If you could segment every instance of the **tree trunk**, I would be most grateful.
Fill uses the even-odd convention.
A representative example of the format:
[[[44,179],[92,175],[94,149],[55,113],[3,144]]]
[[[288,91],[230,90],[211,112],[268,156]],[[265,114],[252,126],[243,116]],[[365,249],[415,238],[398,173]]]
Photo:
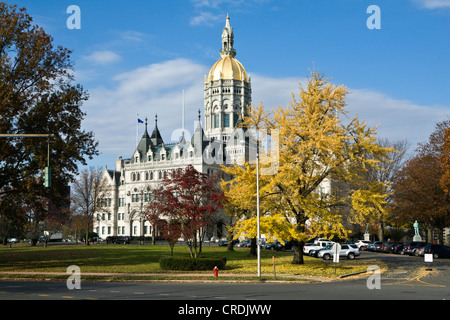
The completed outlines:
[[[250,244],[250,249],[249,256],[257,256],[257,255],[256,238],[252,238]]]
[[[292,264],[304,264],[303,253],[304,241],[300,241],[294,240],[293,242],[294,252]]]
[[[228,233],[227,238],[228,241],[227,246],[227,251],[234,251],[233,239],[233,235],[232,233]]]

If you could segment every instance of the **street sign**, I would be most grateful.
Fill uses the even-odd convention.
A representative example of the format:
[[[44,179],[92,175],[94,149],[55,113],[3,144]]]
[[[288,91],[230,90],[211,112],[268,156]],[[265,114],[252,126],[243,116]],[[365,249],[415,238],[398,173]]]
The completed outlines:
[[[431,264],[433,261],[433,254],[424,254],[424,262],[427,262],[428,264],[428,268],[425,269],[428,271],[432,271]]]
[[[336,243],[332,246],[331,250],[332,248],[333,256],[333,261],[334,263],[338,263],[339,261],[339,253],[341,249],[341,245],[337,243]]]

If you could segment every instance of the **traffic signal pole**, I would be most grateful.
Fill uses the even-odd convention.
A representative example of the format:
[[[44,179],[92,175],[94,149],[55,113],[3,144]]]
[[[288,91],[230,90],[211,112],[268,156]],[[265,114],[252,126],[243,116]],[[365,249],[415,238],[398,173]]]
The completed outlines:
[[[0,134],[0,138],[6,138],[10,137],[17,138],[47,138],[47,144],[48,148],[47,153],[47,166],[44,170],[44,186],[48,188],[51,187],[51,177],[50,156],[50,138],[54,136],[54,134]]]

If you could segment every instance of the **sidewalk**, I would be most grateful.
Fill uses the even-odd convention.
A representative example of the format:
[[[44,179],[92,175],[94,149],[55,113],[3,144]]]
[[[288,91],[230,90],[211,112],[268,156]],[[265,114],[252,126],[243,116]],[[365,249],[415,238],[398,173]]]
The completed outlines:
[[[81,277],[85,276],[102,277],[120,277],[135,278],[140,281],[183,281],[200,282],[211,281],[215,282],[227,279],[223,281],[244,282],[260,282],[257,278],[257,274],[241,274],[219,273],[219,277],[215,278],[212,272],[208,273],[103,273],[81,272]],[[333,281],[334,279],[322,277],[318,277],[297,275],[290,275],[282,274],[275,276],[272,274],[262,274],[261,277],[270,277],[270,280],[262,280],[265,282],[285,282],[292,281],[304,283],[319,282],[326,282]],[[62,272],[27,272],[5,271],[0,273],[0,277],[3,275],[10,275],[23,276],[27,275],[32,276],[64,276],[70,276],[70,273]],[[152,279],[137,279],[140,278],[146,278],[144,277],[169,278],[164,280]],[[279,278],[278,280],[273,278]]]

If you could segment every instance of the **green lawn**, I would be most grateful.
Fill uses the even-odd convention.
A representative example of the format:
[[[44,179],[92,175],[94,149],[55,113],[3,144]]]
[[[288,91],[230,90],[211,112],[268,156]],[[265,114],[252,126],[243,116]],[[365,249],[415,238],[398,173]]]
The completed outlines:
[[[87,246],[81,245],[52,245],[46,248],[42,247],[34,247],[23,245],[16,245],[12,248],[6,247],[0,248],[0,272],[8,271],[21,272],[25,271],[38,272],[66,272],[68,266],[73,265],[80,266],[81,272],[120,273],[158,273],[162,278],[167,271],[159,269],[159,257],[170,254],[169,246],[159,245],[147,245],[143,246],[133,245],[99,245]],[[261,250],[261,268],[263,274],[273,274],[273,257],[275,257],[276,275],[297,275],[335,278],[341,275],[363,271],[374,261],[358,259],[353,260],[341,259],[336,269],[333,263],[305,256],[305,265],[291,265],[292,253],[286,252],[276,252],[269,250]],[[205,246],[203,250],[203,257],[226,257],[227,261],[225,270],[220,270],[220,273],[233,274],[257,274],[257,257],[249,257],[249,248],[235,248],[234,252],[227,251],[225,247],[211,247]],[[175,246],[174,256],[188,256],[188,250],[186,246]],[[212,272],[191,272],[199,275],[212,274]]]

